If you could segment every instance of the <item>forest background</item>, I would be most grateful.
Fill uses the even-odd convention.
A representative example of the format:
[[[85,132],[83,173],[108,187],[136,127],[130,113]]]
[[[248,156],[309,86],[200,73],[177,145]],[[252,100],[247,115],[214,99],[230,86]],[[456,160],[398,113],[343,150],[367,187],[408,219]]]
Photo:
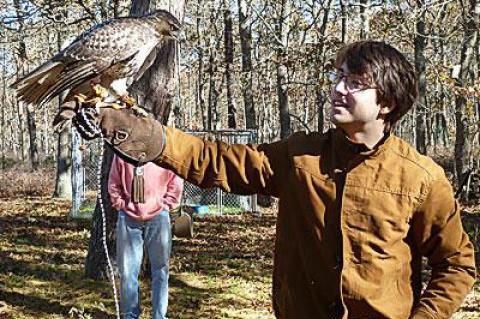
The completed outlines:
[[[436,154],[441,151],[454,156],[452,173],[455,179],[470,169],[478,167],[479,153],[480,67],[479,36],[480,4],[478,0],[386,1],[283,0],[279,1],[241,0],[199,0],[189,1],[185,8],[184,28],[187,40],[180,45],[177,92],[171,108],[164,111],[161,117],[185,129],[254,129],[258,131],[259,142],[266,142],[285,137],[297,130],[323,131],[332,125],[328,122],[330,82],[329,77],[336,51],[345,43],[366,38],[386,41],[404,53],[415,66],[420,80],[420,98],[414,110],[407,115],[397,128],[397,133],[415,145],[421,153]],[[16,78],[30,71],[57,52],[79,34],[100,21],[129,14],[131,2],[94,0],[49,1],[0,0],[0,62],[1,66],[0,95],[0,163],[4,168],[11,163],[26,162],[34,169],[43,161],[58,160],[59,137],[51,132],[51,122],[58,100],[39,110],[29,108],[18,102],[9,86]]]

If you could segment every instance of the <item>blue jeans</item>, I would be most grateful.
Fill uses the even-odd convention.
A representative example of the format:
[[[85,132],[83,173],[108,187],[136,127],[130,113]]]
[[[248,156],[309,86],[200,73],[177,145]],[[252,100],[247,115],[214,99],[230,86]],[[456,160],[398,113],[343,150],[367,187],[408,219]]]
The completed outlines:
[[[171,232],[170,217],[168,211],[163,211],[152,219],[144,222],[134,220],[121,210],[118,217],[116,237],[117,260],[120,276],[120,301],[122,316],[125,319],[132,319],[140,317],[140,295],[138,279],[142,261],[144,248],[145,247],[149,257],[151,265],[152,283],[152,308],[153,310],[152,319],[165,319],[168,303],[168,295],[169,261],[171,249]]]

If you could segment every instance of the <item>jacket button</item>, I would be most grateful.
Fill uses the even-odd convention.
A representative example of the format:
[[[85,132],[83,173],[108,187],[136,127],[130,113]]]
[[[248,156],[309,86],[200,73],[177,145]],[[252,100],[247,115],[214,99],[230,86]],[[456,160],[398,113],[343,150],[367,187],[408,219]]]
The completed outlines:
[[[338,302],[333,302],[329,304],[329,311],[333,313],[335,313],[337,309],[338,304],[336,303]]]
[[[342,312],[342,308],[340,303],[335,301],[329,305],[329,310],[331,314],[335,317],[339,317]]]
[[[335,260],[335,264],[333,268],[334,269],[340,269],[342,265],[342,260],[341,256],[337,254],[337,256],[336,254],[334,258]]]

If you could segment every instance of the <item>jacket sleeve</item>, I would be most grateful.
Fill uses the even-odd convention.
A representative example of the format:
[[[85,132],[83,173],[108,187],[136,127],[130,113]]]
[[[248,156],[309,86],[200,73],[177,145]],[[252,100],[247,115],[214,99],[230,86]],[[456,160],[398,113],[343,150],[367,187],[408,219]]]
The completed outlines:
[[[156,162],[160,166],[170,169],[187,181],[203,188],[219,187],[226,191],[244,195],[258,193],[269,195],[278,196],[281,186],[282,176],[285,172],[288,161],[287,142],[281,142],[258,145],[228,144],[221,142],[213,142],[189,135],[171,127],[165,127],[166,144],[161,156]]]
[[[452,188],[445,176],[433,181],[426,197],[420,208],[413,217],[412,223],[414,240],[419,251],[422,255],[427,257],[432,270],[431,278],[417,305],[412,312],[412,319],[447,319],[456,311],[475,282],[475,272],[474,249],[462,227],[459,205],[454,198]]]
[[[176,207],[180,204],[183,188],[183,180],[175,174],[171,173],[170,175],[172,175],[168,182],[167,189],[167,190],[163,198],[163,203],[166,207],[169,211],[170,210]]]
[[[118,210],[125,208],[125,198],[122,186],[121,178],[122,164],[117,156],[115,155],[112,162],[109,174],[108,186],[108,190],[111,202],[113,207]]]

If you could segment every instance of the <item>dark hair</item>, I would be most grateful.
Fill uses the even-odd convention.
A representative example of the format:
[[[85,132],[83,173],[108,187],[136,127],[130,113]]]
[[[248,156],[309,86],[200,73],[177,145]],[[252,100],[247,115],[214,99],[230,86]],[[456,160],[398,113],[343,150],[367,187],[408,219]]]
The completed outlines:
[[[346,63],[350,73],[365,76],[370,83],[369,84],[374,85],[377,90],[377,103],[385,105],[394,106],[394,109],[387,115],[386,119],[387,129],[391,129],[413,106],[418,96],[418,87],[415,69],[402,53],[391,46],[383,42],[371,41],[359,41],[347,45],[338,52],[335,63],[335,68],[340,68],[343,63]]]

